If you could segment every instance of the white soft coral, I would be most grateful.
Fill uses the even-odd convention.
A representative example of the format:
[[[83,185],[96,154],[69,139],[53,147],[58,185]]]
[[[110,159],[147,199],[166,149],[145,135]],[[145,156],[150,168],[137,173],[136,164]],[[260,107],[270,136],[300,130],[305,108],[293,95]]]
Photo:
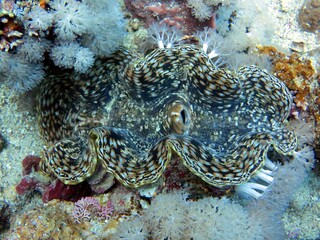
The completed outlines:
[[[215,30],[211,28],[206,27],[203,31],[198,31],[195,35],[199,42],[199,45],[201,45],[204,52],[207,53],[209,58],[211,59],[215,59],[215,64],[217,65],[221,65],[220,61],[221,61],[220,57],[227,54],[224,53],[225,51],[222,46],[223,41],[223,37],[221,35],[217,34]]]
[[[68,40],[73,40],[78,36],[86,32],[90,25],[90,19],[91,15],[89,9],[82,2],[71,0],[73,1],[63,0],[58,0],[51,3],[53,9],[55,9],[54,18],[55,26],[54,30],[56,35],[61,39]]]
[[[166,24],[162,24],[154,23],[156,24],[152,24],[149,28],[149,33],[151,37],[157,44],[159,48],[169,48],[173,47],[175,43],[176,43],[181,39],[181,35],[179,31],[176,28],[167,26]]]
[[[56,66],[67,68],[73,68],[78,72],[85,72],[93,65],[94,61],[94,54],[87,48],[83,47],[77,43],[76,42],[72,42],[72,43],[63,44],[59,44],[55,46],[51,49],[50,57],[54,62]]]
[[[50,12],[48,12],[39,6],[36,6],[32,8],[32,10],[27,15],[26,20],[25,18],[24,23],[26,27],[30,27],[30,29],[35,30],[45,31],[50,27],[52,26],[54,15]]]

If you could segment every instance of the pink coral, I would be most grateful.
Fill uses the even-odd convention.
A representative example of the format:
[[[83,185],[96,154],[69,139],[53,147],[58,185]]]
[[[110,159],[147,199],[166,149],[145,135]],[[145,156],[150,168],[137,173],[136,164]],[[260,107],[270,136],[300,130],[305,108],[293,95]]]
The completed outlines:
[[[82,198],[76,202],[72,214],[78,224],[79,223],[82,221],[88,221],[91,219],[92,215],[100,206],[99,202],[97,199],[90,197],[84,197],[86,198]]]
[[[109,200],[105,206],[99,206],[99,211],[98,209],[97,215],[102,219],[106,219],[106,220],[110,218],[114,211],[114,206],[112,202],[110,201]]]
[[[94,217],[96,216],[101,219],[109,219],[114,211],[114,207],[111,201],[107,201],[107,205],[103,206],[101,206],[98,200],[92,197],[85,197],[87,198],[82,198],[78,201],[75,204],[72,214],[75,219],[76,222],[79,223],[83,221],[89,221]]]

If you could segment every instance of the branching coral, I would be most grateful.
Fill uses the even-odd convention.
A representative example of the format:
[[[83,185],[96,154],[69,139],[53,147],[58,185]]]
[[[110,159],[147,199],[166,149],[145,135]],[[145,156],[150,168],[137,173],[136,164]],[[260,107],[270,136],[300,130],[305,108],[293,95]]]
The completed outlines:
[[[77,201],[73,210],[72,214],[76,222],[78,223],[91,220],[94,216],[103,219],[109,219],[113,213],[114,209],[113,205],[111,201],[108,201],[107,205],[103,206],[101,206],[98,200],[94,198],[90,197],[86,197]]]

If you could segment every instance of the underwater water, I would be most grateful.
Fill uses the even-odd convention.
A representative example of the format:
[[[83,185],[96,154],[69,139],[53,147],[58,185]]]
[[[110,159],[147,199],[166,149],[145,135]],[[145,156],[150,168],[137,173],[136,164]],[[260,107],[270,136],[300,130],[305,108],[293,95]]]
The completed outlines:
[[[0,127],[0,233],[1,239],[320,239],[319,128],[320,115],[319,58],[319,5],[318,1],[270,0],[255,2],[244,0],[169,0],[157,1],[135,0],[72,1],[68,0],[36,1],[0,0]]]

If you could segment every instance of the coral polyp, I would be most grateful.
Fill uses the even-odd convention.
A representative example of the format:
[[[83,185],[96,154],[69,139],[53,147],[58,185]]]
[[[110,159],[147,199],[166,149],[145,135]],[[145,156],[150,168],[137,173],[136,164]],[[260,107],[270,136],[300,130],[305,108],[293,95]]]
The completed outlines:
[[[155,49],[144,55],[122,49],[106,59],[97,61],[89,74],[67,75],[51,77],[41,85],[38,105],[40,124],[44,138],[51,145],[45,153],[45,159],[42,165],[46,173],[52,173],[66,184],[77,184],[91,176],[100,164],[123,184],[129,187],[137,187],[156,182],[163,174],[172,157],[180,159],[187,169],[207,183],[217,187],[242,184],[249,181],[253,176],[263,180],[271,178],[265,169],[271,166],[266,153],[272,149],[282,155],[292,155],[296,147],[296,136],[284,127],[291,109],[292,97],[285,84],[265,71],[253,66],[246,66],[234,71],[217,67],[211,59],[210,53],[206,53],[202,46],[181,44],[181,45]]]

